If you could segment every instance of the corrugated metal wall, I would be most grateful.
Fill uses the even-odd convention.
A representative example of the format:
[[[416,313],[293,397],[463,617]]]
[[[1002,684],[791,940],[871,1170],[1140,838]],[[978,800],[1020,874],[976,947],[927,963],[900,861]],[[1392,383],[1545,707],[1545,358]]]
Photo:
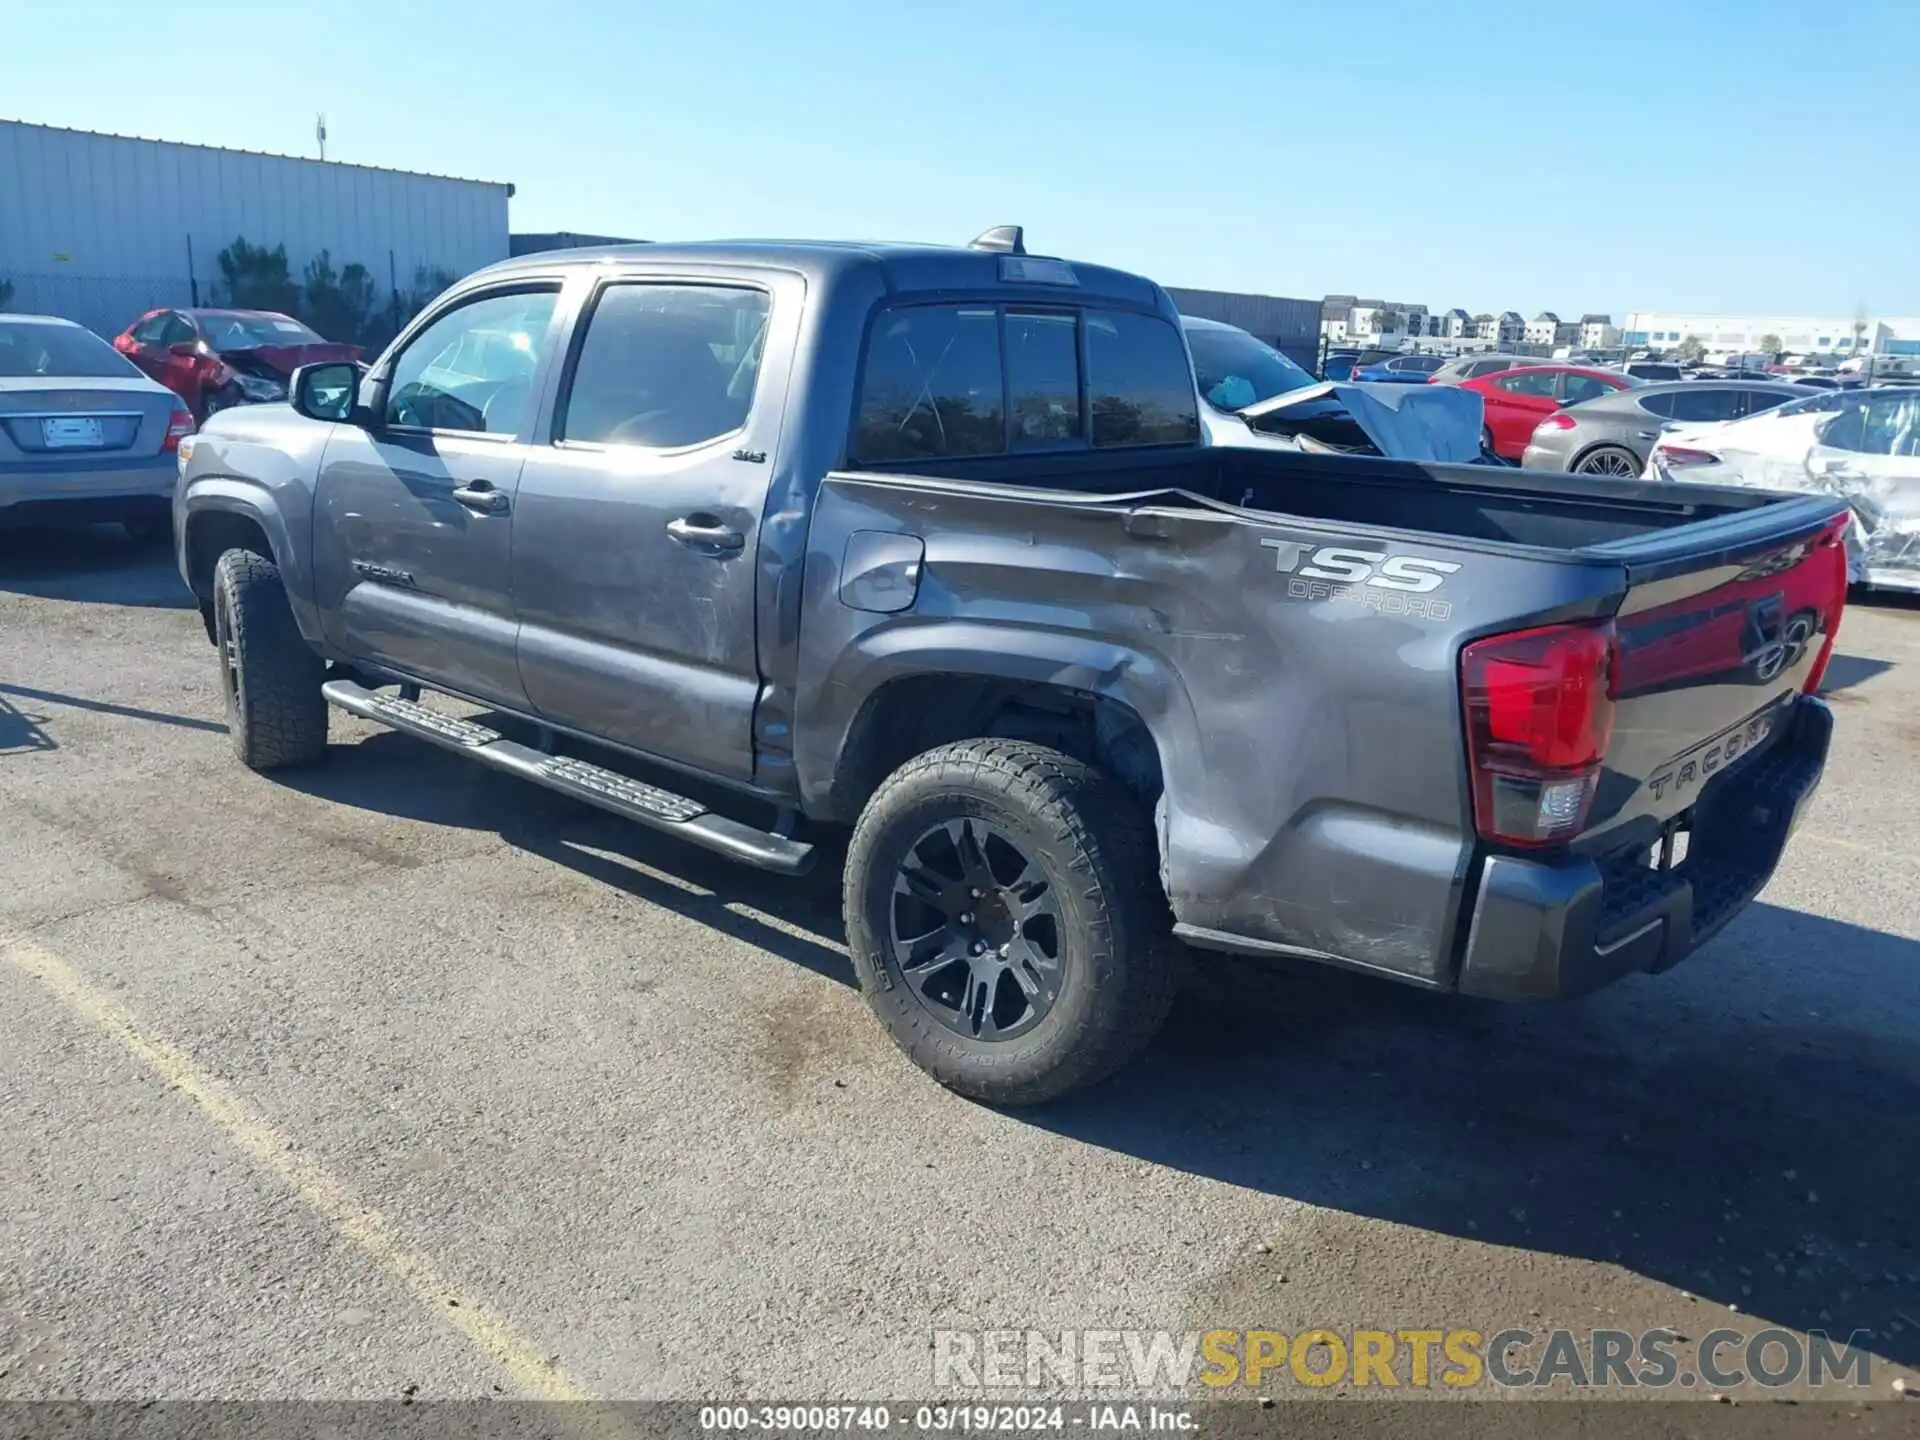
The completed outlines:
[[[296,280],[317,251],[327,250],[336,269],[356,260],[367,267],[383,294],[391,284],[411,288],[416,269],[443,269],[457,276],[507,256],[511,186],[0,121],[0,276],[15,286],[11,309],[63,315],[111,336],[147,308],[193,303],[196,280],[200,304],[209,303],[218,252],[238,236],[267,247],[284,244]]]
[[[1170,288],[1166,291],[1181,313],[1234,325],[1257,336],[1311,371],[1317,371],[1320,309],[1320,301],[1259,295]]]

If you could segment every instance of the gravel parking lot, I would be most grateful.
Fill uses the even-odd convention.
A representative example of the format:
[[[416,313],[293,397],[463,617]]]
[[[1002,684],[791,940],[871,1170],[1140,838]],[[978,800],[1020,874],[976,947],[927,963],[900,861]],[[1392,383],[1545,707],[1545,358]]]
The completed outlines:
[[[336,717],[328,764],[283,782],[245,773],[227,749],[211,653],[165,552],[106,531],[0,537],[0,875],[0,1397],[929,1396],[933,1328],[1673,1327],[1691,1341],[1718,1324],[1871,1332],[1874,1395],[1920,1362],[1920,605],[1852,608],[1830,679],[1841,726],[1825,786],[1771,888],[1725,935],[1679,970],[1559,1007],[1516,1008],[1435,997],[1343,974],[1201,962],[1171,1026],[1144,1061],[1096,1091],[1036,1114],[1000,1114],[946,1095],[892,1050],[852,986],[831,879],[789,882],[737,869],[402,737]]]

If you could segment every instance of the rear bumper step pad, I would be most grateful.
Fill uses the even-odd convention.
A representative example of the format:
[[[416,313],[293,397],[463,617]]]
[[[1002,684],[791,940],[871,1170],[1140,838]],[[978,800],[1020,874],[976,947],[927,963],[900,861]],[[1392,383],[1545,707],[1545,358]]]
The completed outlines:
[[[336,707],[464,755],[497,769],[753,866],[778,873],[799,874],[811,868],[814,847],[716,814],[696,801],[577,758],[551,755],[513,741],[485,725],[436,713],[417,703],[369,690],[348,680],[333,680],[322,686],[326,700]]]

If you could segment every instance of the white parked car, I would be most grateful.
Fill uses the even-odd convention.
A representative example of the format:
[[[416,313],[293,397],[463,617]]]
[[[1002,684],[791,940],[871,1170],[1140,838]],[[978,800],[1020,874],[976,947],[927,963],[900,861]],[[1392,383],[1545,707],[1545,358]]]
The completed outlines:
[[[1840,495],[1850,503],[1855,517],[1848,538],[1851,580],[1878,588],[1920,593],[1920,387],[1825,392],[1744,419],[1714,424],[1671,425],[1662,431],[1651,449],[1644,479],[1720,484]]]

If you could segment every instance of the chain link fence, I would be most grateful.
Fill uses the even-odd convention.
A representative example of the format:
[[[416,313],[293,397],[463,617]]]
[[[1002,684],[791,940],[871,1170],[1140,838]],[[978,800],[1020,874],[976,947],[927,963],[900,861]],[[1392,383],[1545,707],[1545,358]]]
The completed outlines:
[[[189,275],[118,277],[81,275],[55,272],[13,272],[1,277],[12,283],[13,293],[6,309],[18,313],[53,315],[76,321],[108,339],[117,334],[148,310],[169,306],[186,307],[196,303],[196,289]]]
[[[196,276],[183,269],[175,274],[136,276],[100,276],[53,270],[0,272],[0,308],[14,313],[51,315],[74,321],[110,340],[145,314],[153,309],[216,306],[230,302],[214,277]],[[370,356],[379,352],[432,295],[453,278],[450,274],[421,272],[412,277],[412,290],[403,283],[374,292],[370,308],[350,326],[351,334],[326,334],[326,338],[361,345]],[[277,304],[269,308],[286,308],[324,333],[332,328],[319,313],[309,314],[297,272],[290,307]]]

